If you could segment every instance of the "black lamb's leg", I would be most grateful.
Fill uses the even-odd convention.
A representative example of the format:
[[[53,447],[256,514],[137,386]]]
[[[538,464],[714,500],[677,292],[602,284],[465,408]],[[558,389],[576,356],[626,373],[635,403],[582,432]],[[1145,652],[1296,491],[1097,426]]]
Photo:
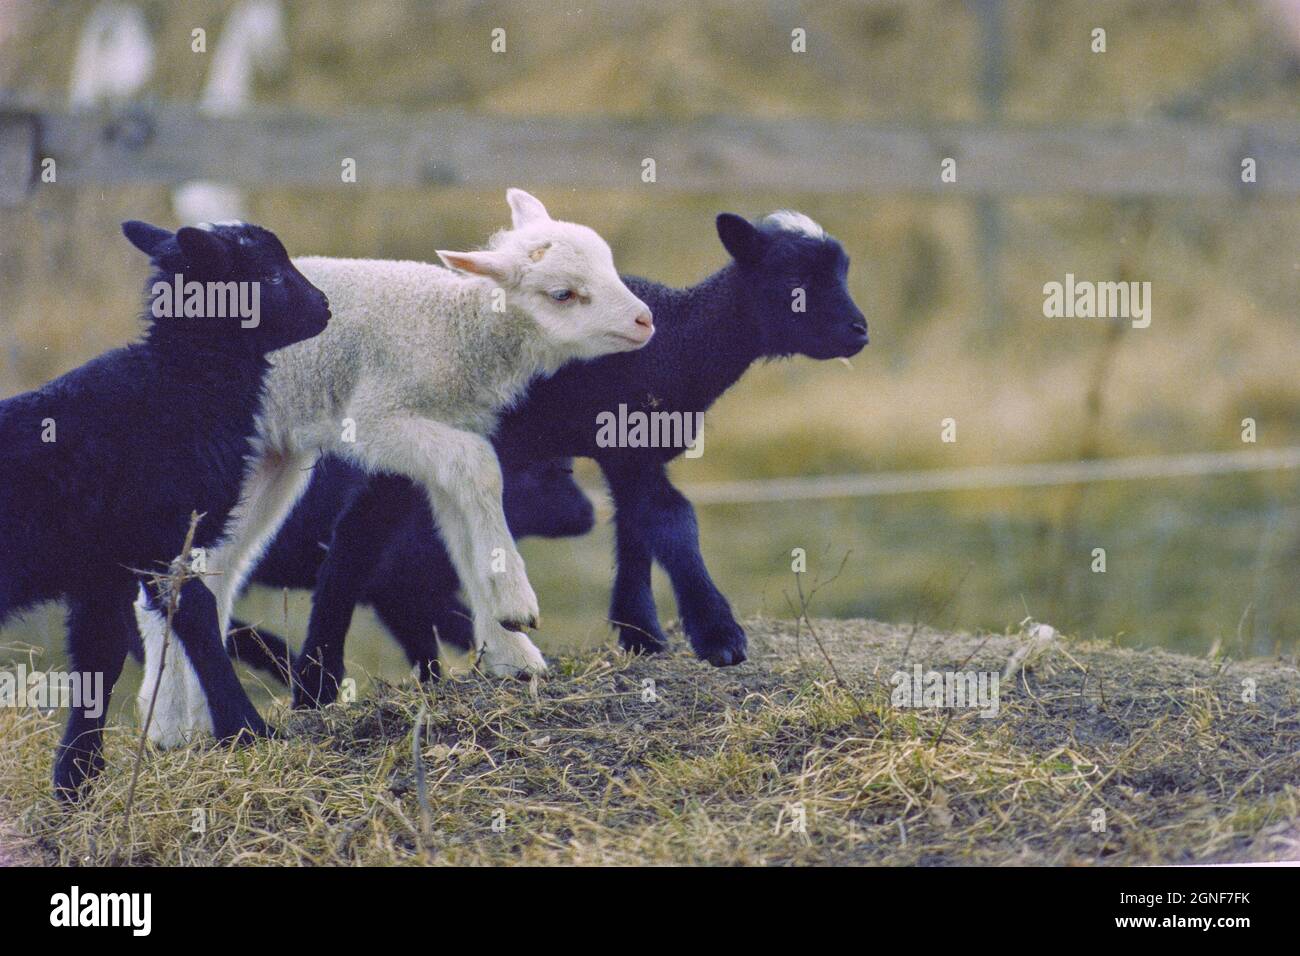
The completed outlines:
[[[610,622],[618,630],[620,645],[627,650],[639,653],[655,653],[668,650],[668,640],[659,625],[651,581],[652,555],[647,523],[653,520],[653,512],[646,507],[641,473],[638,469],[605,467],[604,472],[614,501],[616,571],[611,597]]]
[[[697,656],[717,666],[731,666],[743,662],[747,656],[747,640],[744,630],[735,619],[728,601],[711,579],[700,549],[698,529],[693,506],[671,483],[661,465],[644,473],[642,506],[647,513],[644,521],[653,554],[668,574],[676,596],[684,630]]]
[[[68,625],[69,671],[78,675],[81,699],[73,701],[64,735],[57,751],[53,779],[55,794],[62,802],[78,800],[87,781],[103,767],[102,732],[112,690],[121,673],[129,649],[136,636],[130,585],[117,593],[69,598]]]
[[[227,650],[231,658],[248,666],[267,673],[284,685],[288,685],[293,664],[293,655],[286,641],[274,633],[260,627],[256,628],[238,619],[232,619],[231,628],[227,635]]]
[[[394,586],[372,596],[372,606],[381,622],[403,649],[409,661],[419,668],[419,680],[424,681],[437,680],[440,676],[438,640],[467,652],[473,648],[472,619],[453,593],[448,596],[437,595],[425,590],[412,591]],[[457,616],[457,609],[464,616]]]
[[[474,646],[473,618],[456,597],[461,584],[443,543],[426,500],[408,519],[400,541],[386,551],[383,562],[374,570],[372,587],[366,592],[366,598],[383,624],[403,649],[409,661],[418,668],[421,682],[439,679],[439,641],[468,653]]]
[[[462,653],[470,653],[475,649],[474,644],[473,615],[469,608],[453,592],[444,595],[442,600],[435,602],[433,623],[440,643],[454,647]]]
[[[248,697],[239,681],[220,635],[216,601],[211,591],[198,579],[190,579],[181,586],[172,628],[198,678],[207,702],[215,737],[228,741],[244,741],[252,737],[270,736],[271,732]],[[159,613],[165,613],[155,601],[154,606]]]
[[[425,507],[424,493],[405,477],[383,474],[373,476],[337,520],[328,552],[318,572],[306,641],[294,664],[293,707],[309,708],[327,705],[335,700],[344,674],[344,649],[347,633],[356,606],[360,601],[381,558],[415,507]]]

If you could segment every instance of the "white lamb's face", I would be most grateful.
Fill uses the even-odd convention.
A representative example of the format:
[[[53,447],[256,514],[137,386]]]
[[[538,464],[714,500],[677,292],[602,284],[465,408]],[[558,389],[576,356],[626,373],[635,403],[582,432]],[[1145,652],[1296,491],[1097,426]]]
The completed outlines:
[[[527,265],[522,268],[514,295],[556,343],[564,346],[577,357],[587,358],[640,348],[648,342],[654,333],[650,309],[627,288],[618,274],[608,245],[593,230],[577,224],[549,221],[520,230],[519,237],[526,252]]]
[[[439,251],[439,255],[449,267],[490,277],[504,288],[512,303],[529,314],[545,332],[555,348],[574,358],[588,358],[640,348],[650,340],[654,331],[651,310],[627,288],[617,272],[609,246],[596,232],[584,226],[553,220],[539,201],[522,190],[512,189],[506,194],[512,211],[513,229],[495,236],[489,250],[463,253]]]

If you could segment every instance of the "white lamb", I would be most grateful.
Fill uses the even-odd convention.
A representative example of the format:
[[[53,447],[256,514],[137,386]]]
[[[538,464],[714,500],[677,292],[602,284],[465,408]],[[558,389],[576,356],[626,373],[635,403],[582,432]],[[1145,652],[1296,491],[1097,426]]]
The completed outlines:
[[[649,308],[621,282],[608,245],[589,227],[553,220],[540,201],[520,189],[507,192],[514,227],[493,236],[486,251],[437,253],[448,268],[417,262],[306,257],[293,262],[329,299],[334,317],[323,334],[274,353],[241,500],[228,520],[222,543],[207,555],[208,583],[216,595],[222,635],[227,631],[235,595],[305,488],[317,457],[332,452],[368,469],[405,475],[425,486],[474,617],[476,641],[488,671],[501,676],[545,670],[544,659],[518,629],[537,624],[538,604],[502,512],[502,476],[489,436],[501,411],[518,397],[535,374],[551,374],[567,361],[636,349],[647,343],[654,332]],[[159,696],[177,702],[178,714],[156,717],[150,734],[160,745],[175,745],[196,729],[193,695],[200,692],[186,660],[163,680],[184,682]],[[166,627],[143,621],[156,635]]]

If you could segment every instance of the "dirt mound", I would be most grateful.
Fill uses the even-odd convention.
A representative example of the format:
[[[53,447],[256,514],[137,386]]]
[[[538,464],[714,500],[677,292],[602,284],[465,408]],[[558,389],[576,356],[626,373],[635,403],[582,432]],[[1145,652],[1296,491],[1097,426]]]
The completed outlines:
[[[0,736],[17,742],[0,750],[0,796],[11,820],[38,821],[31,833],[49,860],[147,864],[732,863],[998,864],[1167,863],[1300,859],[1300,715],[1297,670],[1287,663],[1209,661],[1041,636],[949,634],[864,621],[814,621],[815,633],[785,621],[748,621],[754,658],[739,668],[716,670],[684,654],[638,660],[612,650],[553,660],[552,673],[537,683],[499,683],[476,675],[427,688],[384,686],[356,703],[307,714],[272,713],[285,738],[234,751],[208,745],[145,756],[132,821],[121,818],[137,730],[121,727],[110,735],[107,770],[83,807],[57,814],[46,789],[57,720],[29,712],[0,715]],[[912,676],[948,671],[999,677],[995,716],[981,716],[979,708],[900,703],[897,671]]]

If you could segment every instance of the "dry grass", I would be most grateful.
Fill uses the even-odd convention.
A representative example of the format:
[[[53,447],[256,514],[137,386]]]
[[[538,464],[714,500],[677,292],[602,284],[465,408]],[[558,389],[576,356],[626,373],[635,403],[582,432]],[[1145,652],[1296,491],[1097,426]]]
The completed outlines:
[[[310,714],[276,714],[286,737],[236,751],[202,744],[175,753],[147,753],[130,823],[122,816],[136,731],[122,726],[109,732],[109,767],[83,807],[61,811],[48,794],[48,772],[59,720],[30,710],[0,713],[0,813],[10,821],[9,856],[65,863],[304,865],[640,863],[782,864],[1145,863],[1300,858],[1300,724],[1294,663],[1209,661],[1067,641],[1034,658],[1021,680],[1003,683],[999,716],[892,707],[888,678],[900,665],[1000,671],[1023,637],[948,634],[861,621],[816,622],[841,679],[829,674],[815,645],[786,622],[749,621],[756,659],[738,669],[715,671],[684,655],[636,660],[609,650],[555,661],[554,672],[535,686],[468,677],[429,688],[382,685],[372,698]],[[412,731],[422,710],[428,714],[417,752],[430,796],[423,823]],[[1240,699],[1245,678],[1256,681],[1257,703]],[[191,832],[196,810],[206,815],[206,833]],[[1107,814],[1104,833],[1091,829],[1098,808]],[[807,830],[792,827],[801,805]],[[651,680],[657,701],[642,699]]]

